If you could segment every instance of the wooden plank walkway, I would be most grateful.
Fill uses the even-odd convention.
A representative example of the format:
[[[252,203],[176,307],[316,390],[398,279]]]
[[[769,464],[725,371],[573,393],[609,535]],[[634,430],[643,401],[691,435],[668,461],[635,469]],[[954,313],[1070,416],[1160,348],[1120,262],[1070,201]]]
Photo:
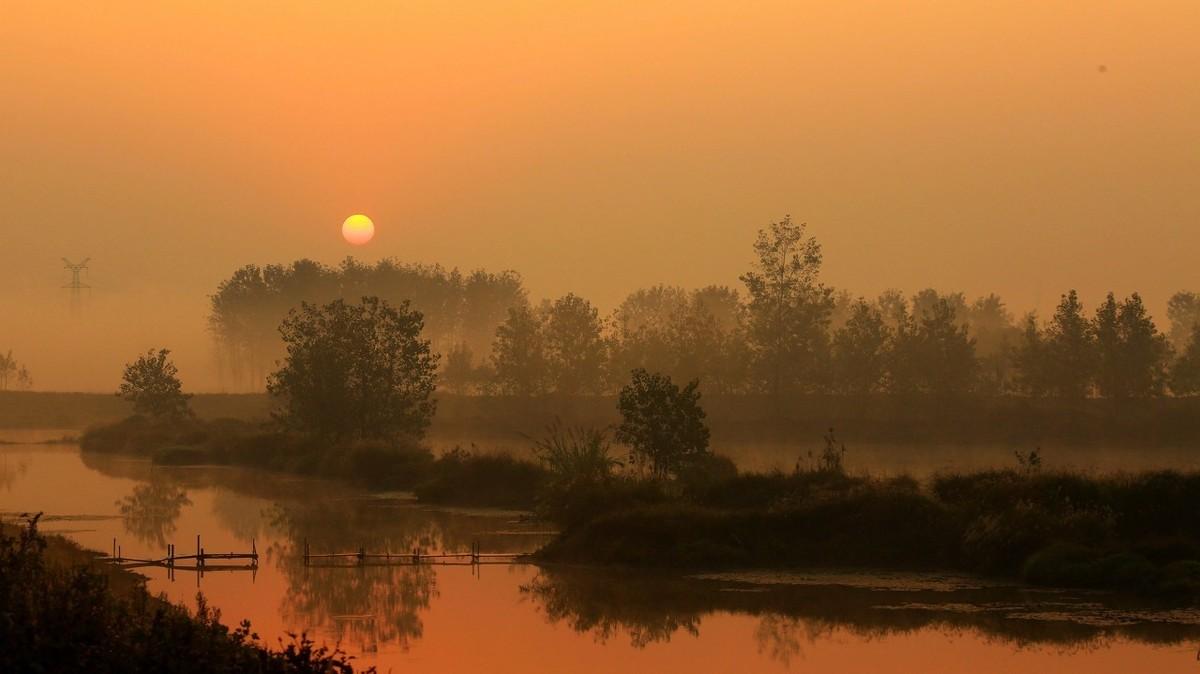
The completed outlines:
[[[233,552],[208,552],[201,546],[201,536],[196,536],[196,554],[177,555],[175,544],[168,544],[165,557],[159,558],[146,558],[124,557],[120,546],[114,537],[111,555],[100,560],[129,568],[157,566],[171,569],[209,571],[226,570],[242,570],[257,569],[259,557],[256,547],[256,543],[252,538],[250,551],[245,553]],[[230,561],[241,561],[241,564],[229,564]]]

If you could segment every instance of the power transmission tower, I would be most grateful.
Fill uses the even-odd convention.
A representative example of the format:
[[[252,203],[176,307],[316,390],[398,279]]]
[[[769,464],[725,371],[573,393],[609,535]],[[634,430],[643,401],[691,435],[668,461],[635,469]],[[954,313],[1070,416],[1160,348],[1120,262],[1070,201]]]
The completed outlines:
[[[89,289],[92,287],[86,284],[81,281],[81,274],[87,271],[87,264],[91,258],[85,258],[80,262],[74,263],[65,258],[62,258],[66,269],[71,272],[71,281],[63,287],[71,290],[70,300],[71,314],[78,317],[82,304],[82,289]]]

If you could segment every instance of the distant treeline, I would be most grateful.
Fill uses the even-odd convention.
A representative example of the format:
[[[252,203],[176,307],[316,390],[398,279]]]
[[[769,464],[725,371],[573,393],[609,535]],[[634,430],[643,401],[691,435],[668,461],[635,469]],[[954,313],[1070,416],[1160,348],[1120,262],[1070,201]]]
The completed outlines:
[[[698,379],[705,394],[903,394],[957,396],[971,394],[1115,399],[1200,394],[1200,294],[1179,291],[1169,300],[1169,331],[1161,333],[1136,293],[1121,301],[1110,293],[1094,310],[1085,308],[1074,290],[1064,294],[1055,314],[1045,321],[1030,313],[1019,322],[995,293],[970,300],[962,293],[926,289],[909,296],[895,289],[869,299],[820,283],[821,248],[802,226],[787,218],[761,231],[754,245],[756,263],[741,276],[742,288],[714,286],[693,290],[661,285],[634,291],[607,317],[588,300],[573,293],[532,304],[517,272],[460,271],[384,260],[371,267],[348,259],[335,269],[305,259],[288,266],[244,267],[220,284],[213,298],[209,321],[225,373],[234,387],[257,391],[283,349],[277,328],[287,312],[303,303],[375,295],[395,303],[407,300],[426,317],[424,333],[441,355],[440,387],[453,393],[519,396],[606,394],[618,390],[635,367],[666,374],[678,382]]]

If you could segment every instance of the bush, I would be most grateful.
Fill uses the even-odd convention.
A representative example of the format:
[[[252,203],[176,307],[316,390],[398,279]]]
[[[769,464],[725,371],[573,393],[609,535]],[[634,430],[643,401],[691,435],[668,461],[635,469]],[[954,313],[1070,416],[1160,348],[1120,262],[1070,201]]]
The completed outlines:
[[[521,508],[532,508],[535,504],[537,496],[546,480],[546,472],[539,465],[504,454],[473,453],[457,448],[440,457],[432,464],[428,478],[414,489],[418,498],[424,501],[479,506]]]

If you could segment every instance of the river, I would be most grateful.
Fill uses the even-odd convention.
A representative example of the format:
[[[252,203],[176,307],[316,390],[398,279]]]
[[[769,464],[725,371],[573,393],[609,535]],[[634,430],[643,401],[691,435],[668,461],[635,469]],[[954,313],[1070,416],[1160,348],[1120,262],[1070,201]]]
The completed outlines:
[[[223,467],[154,467],[144,460],[81,454],[74,445],[0,445],[0,510],[10,519],[23,512],[44,512],[42,530],[64,534],[88,548],[108,552],[116,538],[126,557],[161,557],[170,542],[182,553],[193,550],[198,534],[207,552],[258,549],[262,557],[257,571],[176,572],[173,580],[164,568],[144,569],[149,589],[190,606],[200,591],[230,625],[247,618],[268,642],[292,630],[334,643],[383,672],[995,672],[1199,672],[1200,611],[1154,606],[1109,594],[1041,590],[954,576],[813,571],[751,572],[694,577],[526,565],[313,568],[303,565],[303,542],[314,551],[463,551],[477,541],[484,552],[531,552],[548,538],[547,526],[513,512],[424,507],[402,494],[371,494],[332,483]],[[25,433],[19,442],[54,435]]]

